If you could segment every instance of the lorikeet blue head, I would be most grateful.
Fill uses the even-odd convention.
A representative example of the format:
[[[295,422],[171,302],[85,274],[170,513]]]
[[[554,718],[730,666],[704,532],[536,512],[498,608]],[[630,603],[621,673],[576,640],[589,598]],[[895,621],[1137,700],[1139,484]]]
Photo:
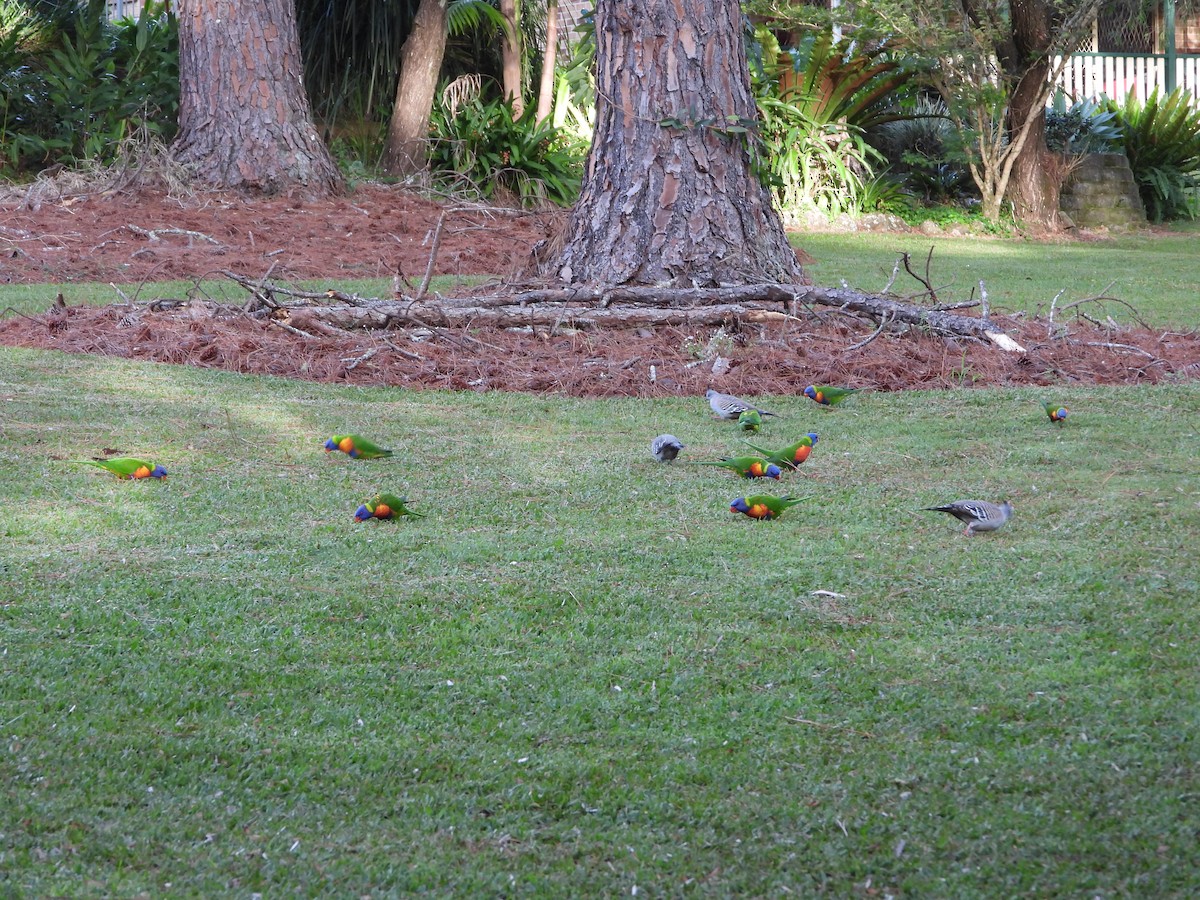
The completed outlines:
[[[335,442],[331,437],[324,443],[324,448],[327,452],[331,452],[339,449],[338,445]]]
[[[804,395],[817,402],[822,402],[822,399],[818,397],[818,392],[815,387],[810,385],[803,390]]]
[[[373,513],[369,510],[365,504],[359,506],[355,513],[355,519],[359,522],[363,522],[373,517]]]
[[[774,464],[770,464],[767,468],[763,477],[779,480],[782,473],[780,467]]]
[[[810,432],[806,434],[811,440],[813,445],[815,446],[819,439],[818,434]]]
[[[730,508],[732,512],[742,513],[743,514],[748,514],[749,508],[744,498],[739,497],[732,501]]]
[[[153,469],[149,474],[149,477],[156,478],[167,478],[167,472],[162,465],[156,464]]]

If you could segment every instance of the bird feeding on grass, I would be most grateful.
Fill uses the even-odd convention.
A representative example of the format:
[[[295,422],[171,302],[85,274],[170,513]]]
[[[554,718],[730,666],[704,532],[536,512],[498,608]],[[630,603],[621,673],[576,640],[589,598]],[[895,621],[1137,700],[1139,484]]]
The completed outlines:
[[[737,420],[742,413],[752,410],[763,416],[774,416],[778,414],[756,407],[747,401],[732,395],[725,394],[710,388],[706,392],[706,397],[714,414],[721,419],[730,420]]]
[[[770,495],[755,495],[737,498],[730,503],[730,510],[734,513],[740,513],[754,519],[766,521],[778,518],[789,508],[801,502],[803,498],[781,497]]]
[[[654,438],[650,447],[652,455],[660,462],[666,463],[675,460],[680,451],[686,447],[673,434],[661,434]]]
[[[382,448],[364,437],[354,434],[335,435],[325,442],[324,447],[326,452],[340,451],[354,459],[372,459],[393,456],[392,450]]]
[[[164,479],[168,476],[164,467],[153,462],[131,457],[113,457],[111,458],[95,458],[91,460],[76,460],[80,464],[97,467],[107,471],[121,479],[138,480],[147,478]]]
[[[941,511],[949,514],[967,524],[963,534],[970,536],[976,533],[994,531],[1000,528],[1009,520],[1012,510],[1011,502],[1007,501],[999,505],[987,501],[975,500],[957,500],[947,504],[925,508],[928,511]]]

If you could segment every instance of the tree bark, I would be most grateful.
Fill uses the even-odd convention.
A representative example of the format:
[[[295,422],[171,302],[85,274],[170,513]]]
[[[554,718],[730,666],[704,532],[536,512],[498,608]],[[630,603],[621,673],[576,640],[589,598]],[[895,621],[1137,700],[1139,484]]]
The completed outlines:
[[[521,80],[521,44],[517,0],[499,0],[499,9],[504,19],[504,34],[502,40],[502,75],[504,95],[512,102],[514,118],[520,118],[524,111],[524,103]]]
[[[1059,200],[1061,180],[1055,157],[1048,149],[1045,138],[1045,105],[1049,90],[1050,66],[1049,54],[1052,49],[1051,8],[1042,0],[1012,0],[1011,9],[1013,59],[1004,62],[1011,75],[1020,76],[1009,102],[1009,132],[1016,133],[1029,119],[1029,132],[1013,162],[1009,194],[1017,220],[1036,230],[1055,231],[1059,229]]]
[[[401,50],[401,69],[382,162],[383,169],[392,176],[406,177],[425,170],[428,160],[428,137],[431,112],[447,40],[447,0],[421,0],[411,31]]]
[[[550,117],[552,113],[556,81],[557,48],[558,0],[547,0],[546,48],[543,55],[536,113],[537,120],[540,122]]]
[[[179,132],[171,150],[176,160],[192,167],[197,181],[210,186],[272,194],[299,188],[311,196],[324,196],[342,191],[343,180],[315,127],[301,78],[302,68],[293,0],[260,0],[254,3],[238,3],[233,0],[178,0],[180,88]]]
[[[597,52],[597,123],[580,197],[575,206],[563,249],[554,269],[568,283],[613,284],[712,285],[757,282],[801,282],[805,278],[767,190],[753,173],[748,142],[756,119],[743,40],[741,9],[737,0],[598,0],[595,9]]]

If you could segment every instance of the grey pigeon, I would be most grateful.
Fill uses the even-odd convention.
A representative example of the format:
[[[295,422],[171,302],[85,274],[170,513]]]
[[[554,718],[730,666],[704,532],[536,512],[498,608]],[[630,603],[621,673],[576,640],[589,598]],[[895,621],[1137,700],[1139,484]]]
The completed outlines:
[[[652,440],[650,451],[659,462],[670,462],[676,459],[680,451],[684,449],[684,445],[672,434],[661,434]]]
[[[1012,504],[1007,500],[1001,505],[979,500],[957,500],[948,504],[926,508],[925,510],[946,512],[965,523],[967,527],[964,532],[967,536],[977,533],[997,530],[1007,522],[1012,512]]]
[[[738,397],[722,393],[710,388],[706,391],[706,396],[713,411],[718,417],[728,420],[736,420],[743,412],[754,410],[765,416],[776,416],[777,414],[757,407]]]

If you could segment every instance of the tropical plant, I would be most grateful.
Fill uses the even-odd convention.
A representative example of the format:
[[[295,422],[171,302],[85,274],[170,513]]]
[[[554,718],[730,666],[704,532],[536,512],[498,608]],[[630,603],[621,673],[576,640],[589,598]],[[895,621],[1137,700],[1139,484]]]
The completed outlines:
[[[1106,101],[1105,108],[1114,113],[1122,134],[1123,145],[1149,217],[1156,222],[1177,218],[1196,218],[1200,188],[1200,110],[1192,106],[1190,93],[1180,87],[1165,98],[1160,98],[1157,88],[1142,104],[1131,89],[1122,104],[1112,100]]]
[[[1117,122],[1117,112],[1105,107],[1104,102],[1085,98],[1074,102],[1068,108],[1065,94],[1059,91],[1046,111],[1046,142],[1049,149],[1056,152],[1075,154],[1106,152],[1119,148],[1122,138],[1122,131]]]
[[[898,111],[893,98],[912,83],[921,68],[913,57],[895,54],[886,42],[866,42],[834,38],[832,29],[808,30],[793,47],[778,47],[777,57],[781,64],[776,73],[780,97],[795,105],[816,121],[823,123],[838,122],[866,130],[883,122],[905,118],[905,114]],[[764,31],[759,39],[765,41],[764,52],[771,53],[770,37]]]
[[[465,182],[483,198],[512,199],[524,207],[548,201],[561,205],[570,205],[578,195],[586,146],[570,139],[547,121],[537,122],[535,109],[531,107],[519,118],[514,119],[511,101],[473,98],[452,112],[440,101],[435,106],[431,122],[433,142],[430,155],[430,164],[435,177],[455,182],[458,188]]]
[[[960,148],[959,134],[948,117],[945,103],[940,98],[920,97],[907,109],[907,117],[884,122],[872,129],[868,136],[870,143],[884,156],[893,172],[902,177],[909,188],[927,202],[940,203],[957,200],[974,193],[974,183]]]
[[[177,30],[174,18],[165,12],[163,4],[149,3],[139,19],[108,23],[103,0],[92,0],[77,7],[69,18],[48,19],[31,16],[38,40],[29,40],[30,28],[0,31],[0,50],[4,88],[0,93],[0,126],[11,172],[27,165],[86,159],[111,160],[129,135],[164,138],[173,134],[178,110]]]

